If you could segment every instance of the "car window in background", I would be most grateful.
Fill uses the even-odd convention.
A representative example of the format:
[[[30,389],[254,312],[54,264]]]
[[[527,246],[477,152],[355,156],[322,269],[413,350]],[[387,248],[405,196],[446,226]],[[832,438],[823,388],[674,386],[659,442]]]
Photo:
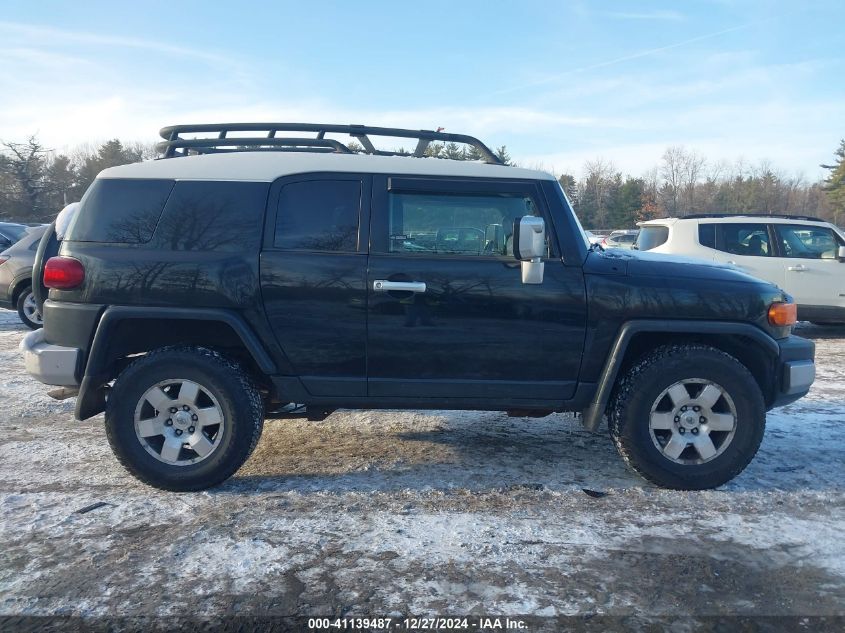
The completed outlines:
[[[773,255],[766,224],[752,223],[723,223],[716,225],[716,248],[721,251],[736,255],[758,257],[767,257]]]
[[[26,234],[29,227],[21,225],[10,224],[5,224],[0,232],[5,236],[13,243],[18,241]]]
[[[784,256],[791,258],[822,259],[836,259],[840,241],[834,231],[830,228],[805,225],[775,225],[776,233],[783,252]]]
[[[662,245],[668,240],[669,234],[669,230],[667,226],[653,225],[649,225],[641,228],[637,241],[637,248],[642,251],[647,251]]]
[[[716,224],[712,223],[704,223],[699,224],[698,231],[699,243],[703,246],[715,249],[716,247]]]

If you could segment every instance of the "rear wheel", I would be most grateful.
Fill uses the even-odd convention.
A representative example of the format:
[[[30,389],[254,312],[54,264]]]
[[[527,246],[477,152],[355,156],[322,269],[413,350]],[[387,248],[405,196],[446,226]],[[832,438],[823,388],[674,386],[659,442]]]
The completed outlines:
[[[22,322],[31,329],[38,329],[44,326],[42,316],[37,304],[31,287],[26,287],[19,295],[17,301],[17,311]]]
[[[744,469],[756,453],[763,436],[765,424],[765,406],[759,386],[747,368],[724,352],[705,345],[679,345],[659,348],[642,359],[620,381],[611,406],[610,421],[611,434],[623,459],[637,472],[650,481],[666,488],[692,490],[713,488],[728,482]]]
[[[259,392],[250,377],[235,363],[209,349],[181,347],[156,350],[136,361],[119,375],[109,396],[105,416],[107,436],[116,456],[128,471],[143,482],[158,488],[175,491],[201,490],[219,484],[236,472],[255,448],[263,426],[263,406]]]

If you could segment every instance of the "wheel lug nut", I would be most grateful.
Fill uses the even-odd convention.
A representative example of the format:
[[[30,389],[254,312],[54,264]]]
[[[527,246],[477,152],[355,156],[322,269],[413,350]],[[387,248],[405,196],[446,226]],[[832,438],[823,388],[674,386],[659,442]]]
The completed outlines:
[[[170,426],[173,424],[172,419],[168,419],[165,421],[165,425],[169,427]]]
[[[194,413],[191,417],[194,422],[198,421],[198,416],[195,414]]]
[[[679,423],[680,422],[680,418],[679,416],[675,416],[674,421],[675,423]]]
[[[681,411],[684,412],[688,410],[688,406],[684,405],[683,407],[682,405]]]
[[[189,409],[190,408],[186,405],[183,405],[182,409],[184,410],[182,411],[188,411]]]
[[[701,416],[699,419],[699,423],[701,424],[705,424],[707,420],[706,419],[704,416]]]
[[[170,407],[169,412],[171,413],[175,413],[177,412],[177,408],[175,407]]]
[[[685,434],[685,430],[682,426],[680,429],[679,427],[679,433],[681,434]]]
[[[692,434],[697,435],[699,433],[699,429],[698,428],[694,428],[692,429],[691,430]]]
[[[699,406],[694,406],[693,409],[695,412],[699,412],[701,409],[701,407]]]
[[[195,432],[195,427],[192,426],[188,428],[188,432],[192,434],[193,433]]]
[[[177,436],[181,436],[183,432],[182,430],[178,429],[175,432],[175,433]]]

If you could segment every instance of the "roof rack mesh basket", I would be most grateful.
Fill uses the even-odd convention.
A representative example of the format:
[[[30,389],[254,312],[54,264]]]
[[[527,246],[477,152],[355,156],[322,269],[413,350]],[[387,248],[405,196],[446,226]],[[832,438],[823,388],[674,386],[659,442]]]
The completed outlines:
[[[347,154],[358,153],[387,156],[404,155],[423,157],[432,141],[438,141],[462,144],[473,147],[484,162],[492,164],[502,164],[501,160],[481,141],[469,135],[447,133],[438,131],[337,124],[285,123],[231,123],[227,124],[189,124],[164,127],[160,131],[160,136],[164,139],[155,146],[161,158],[170,158],[184,155],[244,151],[277,151],[343,153]],[[418,141],[413,152],[377,150],[372,141],[371,136],[413,139]],[[353,149],[347,144],[332,138],[326,138],[326,134],[346,134],[358,141],[360,148]],[[233,133],[255,132],[255,135],[229,137]],[[184,138],[180,135],[203,135],[197,138]],[[314,133],[310,137],[300,133]],[[299,136],[288,136],[296,132]]]

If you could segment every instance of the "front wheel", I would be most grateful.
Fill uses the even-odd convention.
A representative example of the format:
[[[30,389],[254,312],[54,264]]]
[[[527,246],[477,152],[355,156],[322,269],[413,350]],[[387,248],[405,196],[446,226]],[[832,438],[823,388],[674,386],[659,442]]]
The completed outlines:
[[[702,345],[675,345],[658,348],[640,360],[622,379],[617,387],[610,411],[610,431],[616,445],[625,462],[647,480],[666,488],[692,490],[715,488],[731,480],[747,466],[758,450],[765,429],[765,406],[760,388],[748,369],[731,356],[717,349]]]
[[[263,425],[263,406],[260,394],[252,380],[238,365],[214,351],[203,348],[175,347],[153,351],[134,362],[119,375],[108,397],[105,418],[107,436],[117,458],[132,475],[151,486],[172,491],[195,491],[215,486],[233,475],[247,459],[257,444]]]
[[[21,321],[28,327],[33,330],[43,327],[43,321],[42,316],[37,304],[31,287],[26,287],[18,296],[16,307]]]

